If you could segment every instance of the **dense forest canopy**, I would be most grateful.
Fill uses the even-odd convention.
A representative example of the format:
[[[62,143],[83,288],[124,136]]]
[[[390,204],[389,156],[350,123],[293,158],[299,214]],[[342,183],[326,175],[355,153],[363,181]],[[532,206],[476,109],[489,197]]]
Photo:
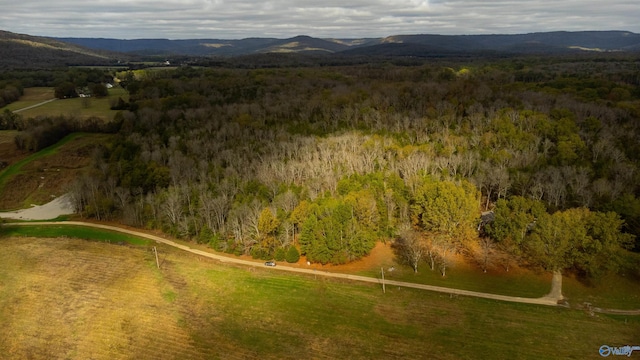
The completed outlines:
[[[181,67],[176,69],[122,72],[116,75],[130,95],[113,106],[121,111],[115,119],[120,129],[113,143],[105,144],[96,155],[93,171],[78,181],[72,193],[80,215],[163,230],[174,235],[205,242],[219,250],[265,258],[281,257],[292,248],[299,249],[311,262],[344,263],[367,255],[377,240],[396,238],[408,262],[417,270],[416,258],[428,259],[445,274],[447,257],[452,251],[464,251],[485,265],[498,250],[513,261],[527,261],[552,270],[572,269],[591,274],[591,264],[602,264],[615,257],[616,249],[633,246],[633,235],[640,234],[640,131],[640,69],[636,57],[605,56],[597,57],[552,57],[460,62],[412,62],[405,67],[385,61],[357,65],[251,69]],[[553,226],[582,230],[554,253],[545,253]],[[496,221],[484,228],[480,221],[481,211],[496,210]],[[582,261],[574,250],[579,242],[584,249]],[[504,220],[516,215],[517,225]]]

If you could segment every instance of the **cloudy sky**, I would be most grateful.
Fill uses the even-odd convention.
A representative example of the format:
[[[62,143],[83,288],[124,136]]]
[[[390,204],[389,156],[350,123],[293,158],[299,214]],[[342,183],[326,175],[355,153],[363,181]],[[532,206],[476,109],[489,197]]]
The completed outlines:
[[[126,39],[145,38],[160,38],[179,39],[202,38],[235,39],[250,37],[271,37],[284,38],[300,35],[347,38],[378,37],[401,34],[457,34],[520,33],[561,30],[624,30],[640,33],[640,3],[636,0],[361,0],[344,1],[340,0],[157,0],[0,0],[0,30],[33,35],[61,37],[102,37]]]

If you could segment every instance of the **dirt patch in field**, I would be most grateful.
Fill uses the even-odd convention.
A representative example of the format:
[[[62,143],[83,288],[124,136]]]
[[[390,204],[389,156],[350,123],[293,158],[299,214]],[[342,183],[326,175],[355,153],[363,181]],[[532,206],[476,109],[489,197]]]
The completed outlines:
[[[335,265],[329,264],[323,265],[319,263],[307,263],[306,256],[301,256],[297,263],[277,262],[277,266],[285,266],[298,268],[315,269],[321,271],[353,273],[368,271],[380,271],[381,267],[387,268],[397,266],[396,257],[389,243],[377,242],[376,245],[369,255],[359,260],[354,261],[350,263],[341,265]],[[261,260],[257,260],[248,255],[243,255],[239,256],[229,255],[230,257],[243,259],[249,261],[255,261],[262,262]],[[190,244],[189,246],[206,251],[211,251],[211,248],[202,244]]]
[[[70,141],[59,148],[55,153],[33,161],[23,166],[20,172],[7,181],[0,196],[0,209],[11,210],[29,207],[33,204],[39,205],[44,204],[68,192],[73,181],[90,165],[94,150],[97,145],[107,141],[109,135],[95,134],[85,134]]]
[[[391,247],[390,242],[377,242],[376,245],[369,255],[359,260],[347,264],[339,265],[329,265],[321,266],[323,270],[330,271],[350,273],[354,273],[371,270],[380,271],[381,266],[386,270],[397,265],[395,259],[396,258]]]
[[[7,166],[14,164],[28,156],[29,154],[28,152],[19,150],[16,148],[14,140],[15,136],[18,132],[16,131],[0,131],[0,171],[4,169]]]

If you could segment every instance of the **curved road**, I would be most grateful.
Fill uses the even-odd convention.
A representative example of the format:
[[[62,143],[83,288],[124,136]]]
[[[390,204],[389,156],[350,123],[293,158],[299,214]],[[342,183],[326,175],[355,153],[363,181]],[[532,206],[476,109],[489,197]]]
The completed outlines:
[[[92,227],[97,228],[120,232],[152,240],[161,243],[195,254],[205,257],[228,263],[240,264],[250,266],[265,266],[261,263],[227,257],[207,252],[174,242],[170,240],[141,232],[108,225],[73,221],[65,221],[63,222],[8,223],[5,225],[18,226],[61,225],[71,225]],[[539,298],[526,298],[493,294],[464,290],[443,287],[413,283],[390,280],[384,280],[385,285],[398,286],[403,287],[420,289],[450,294],[490,299],[511,302],[552,306],[558,306],[558,297],[547,296]],[[338,278],[371,283],[383,284],[381,279],[349,274],[324,272],[311,269],[305,269],[282,266],[278,266],[272,269],[282,271],[286,271],[334,278]]]

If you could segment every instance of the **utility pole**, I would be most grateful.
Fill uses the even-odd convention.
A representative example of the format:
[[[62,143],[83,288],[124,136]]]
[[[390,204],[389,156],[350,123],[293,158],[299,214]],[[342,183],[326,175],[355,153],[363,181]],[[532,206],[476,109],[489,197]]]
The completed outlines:
[[[385,284],[384,275],[384,271],[383,267],[381,267],[382,281],[383,293],[386,293]]]
[[[155,255],[157,267],[159,270],[159,263],[157,250],[155,246],[153,248]]]

